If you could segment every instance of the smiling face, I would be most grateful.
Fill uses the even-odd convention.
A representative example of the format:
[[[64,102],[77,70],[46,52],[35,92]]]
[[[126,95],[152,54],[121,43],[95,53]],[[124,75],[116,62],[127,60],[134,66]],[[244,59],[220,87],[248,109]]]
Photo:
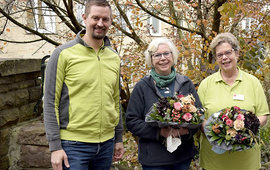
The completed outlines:
[[[98,6],[94,5],[95,6],[91,6],[89,10],[89,14],[86,16],[84,13],[83,17],[86,27],[86,35],[91,39],[95,40],[99,40],[103,39],[108,31],[109,27],[110,27],[112,22],[111,17],[111,11],[109,7]]]
[[[164,44],[160,44],[158,47],[158,49],[152,54],[151,59],[153,67],[154,67],[157,74],[165,76],[170,74],[171,72],[171,67],[174,65],[172,52],[171,51],[168,45]]]
[[[237,70],[237,64],[239,53],[238,51],[234,51],[229,43],[221,43],[220,45],[216,46],[215,50],[216,52],[216,60],[222,72],[226,73],[227,72],[233,72]]]

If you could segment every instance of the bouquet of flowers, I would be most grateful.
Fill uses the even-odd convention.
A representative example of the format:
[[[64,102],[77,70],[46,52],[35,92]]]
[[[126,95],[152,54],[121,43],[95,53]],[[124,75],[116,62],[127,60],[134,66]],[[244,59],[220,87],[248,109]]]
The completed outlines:
[[[220,155],[226,151],[239,151],[251,148],[257,142],[256,135],[258,134],[260,123],[256,115],[249,111],[243,110],[236,106],[230,107],[223,109],[220,111],[211,115],[212,116],[208,119],[204,128],[205,134],[208,140],[212,145],[212,150]]]
[[[203,118],[203,109],[197,108],[195,107],[194,102],[195,104],[195,99],[192,94],[190,95],[185,96],[181,94],[177,95],[173,96],[175,97],[168,97],[160,98],[158,102],[154,104],[146,116],[145,121],[150,124],[161,127],[171,126],[175,128],[183,127],[190,128],[190,129],[199,127],[201,125]]]

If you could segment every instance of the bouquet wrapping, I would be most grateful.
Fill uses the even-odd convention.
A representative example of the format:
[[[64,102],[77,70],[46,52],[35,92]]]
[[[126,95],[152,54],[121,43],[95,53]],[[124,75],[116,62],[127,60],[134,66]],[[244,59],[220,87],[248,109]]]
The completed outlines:
[[[146,114],[145,121],[152,126],[157,126],[161,128],[169,126],[174,128],[178,128],[183,127],[190,129],[198,128],[200,127],[203,120],[203,109],[197,108],[195,106],[195,98],[191,95],[189,95],[185,96],[180,94],[172,97],[168,97],[160,98],[158,102],[154,104],[153,105],[150,109],[150,111]],[[177,149],[178,146],[181,145],[181,139],[180,137],[176,138],[172,138],[170,135],[167,139],[167,149],[170,153]]]
[[[205,134],[209,142],[211,143],[213,151],[219,154],[222,154],[227,151],[240,151],[252,148],[257,142],[257,137],[259,129],[260,124],[259,120],[256,115],[249,111],[243,110],[236,106],[223,109],[216,113],[212,114],[210,118],[208,119],[204,128]]]

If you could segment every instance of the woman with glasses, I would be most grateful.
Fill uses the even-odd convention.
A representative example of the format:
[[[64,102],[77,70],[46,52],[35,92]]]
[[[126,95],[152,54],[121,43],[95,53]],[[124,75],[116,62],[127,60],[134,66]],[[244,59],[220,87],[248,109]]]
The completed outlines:
[[[204,79],[199,86],[198,93],[203,106],[206,109],[205,118],[209,118],[212,114],[221,110],[227,107],[236,106],[246,110],[251,111],[257,115],[260,121],[260,125],[262,126],[266,124],[269,111],[264,91],[258,79],[255,77],[241,70],[237,65],[240,50],[239,43],[234,35],[230,33],[221,33],[214,38],[210,45],[213,54],[216,58],[219,67],[219,71]],[[228,151],[222,154],[218,154],[211,150],[212,148],[211,144],[209,143],[204,134],[201,135],[200,162],[200,166],[207,170],[256,170],[260,169],[260,149],[258,145],[256,145],[252,148],[244,151],[228,152]]]
[[[139,161],[142,165],[143,170],[188,170],[192,159],[196,152],[193,142],[193,134],[195,134],[198,129],[191,130],[184,128],[176,129],[168,127],[164,128],[155,127],[151,126],[145,122],[145,116],[153,105],[154,103],[158,102],[159,98],[170,96],[174,96],[176,94],[181,94],[185,95],[192,94],[196,99],[195,107],[202,107],[193,84],[189,78],[176,72],[174,65],[177,63],[178,53],[176,46],[168,39],[164,38],[156,38],[149,44],[148,48],[145,52],[145,56],[146,64],[152,67],[149,75],[140,80],[134,87],[128,106],[126,114],[126,124],[129,131],[130,131],[139,138]],[[182,143],[173,153],[169,152],[163,142],[169,136],[177,137],[181,136]]]

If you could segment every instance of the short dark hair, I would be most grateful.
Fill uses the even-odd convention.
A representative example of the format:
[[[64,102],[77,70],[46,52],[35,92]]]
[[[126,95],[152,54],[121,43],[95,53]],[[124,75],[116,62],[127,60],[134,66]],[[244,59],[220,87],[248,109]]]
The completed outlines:
[[[96,6],[109,7],[109,8],[111,12],[112,15],[112,12],[111,7],[108,1],[106,0],[87,0],[86,4],[85,5],[85,12],[84,12],[86,16],[88,16],[90,12],[90,8],[93,6]]]
[[[210,45],[210,49],[215,57],[216,53],[216,47],[221,44],[223,43],[227,43],[231,45],[234,50],[234,51],[238,51],[240,50],[240,46],[238,41],[236,37],[231,33],[229,32],[224,32],[226,33],[221,33],[216,36],[212,41]]]

